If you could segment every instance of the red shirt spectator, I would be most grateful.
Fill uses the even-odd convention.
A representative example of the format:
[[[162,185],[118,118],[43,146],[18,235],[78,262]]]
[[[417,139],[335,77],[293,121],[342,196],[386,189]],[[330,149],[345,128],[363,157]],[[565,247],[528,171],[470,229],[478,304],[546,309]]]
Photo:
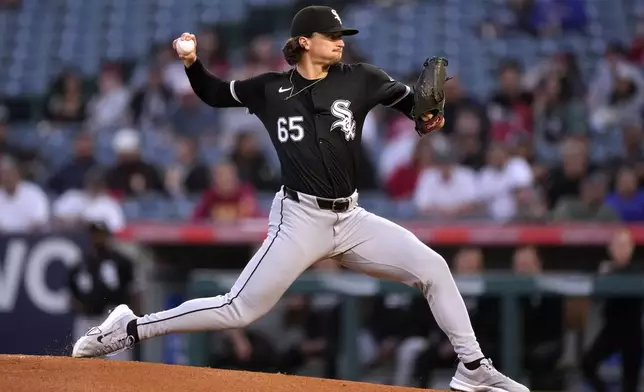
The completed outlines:
[[[239,180],[236,167],[232,164],[228,163],[223,163],[216,166],[213,170],[213,187],[204,193],[193,214],[193,221],[211,220],[216,221],[232,221],[257,216],[258,210],[254,189],[249,184],[241,183]]]
[[[406,199],[410,199],[413,195],[419,175],[423,169],[429,166],[432,162],[431,149],[431,145],[428,138],[423,138],[417,143],[413,158],[407,163],[396,168],[387,180],[385,185],[387,193],[391,198],[399,200]]]

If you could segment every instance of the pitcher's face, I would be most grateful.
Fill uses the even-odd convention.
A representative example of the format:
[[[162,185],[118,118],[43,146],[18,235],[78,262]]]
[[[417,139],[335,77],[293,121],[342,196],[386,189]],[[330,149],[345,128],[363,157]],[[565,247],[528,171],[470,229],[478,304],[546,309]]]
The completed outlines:
[[[318,62],[327,65],[335,64],[341,60],[344,46],[344,42],[341,33],[315,33],[309,38],[302,37],[299,42],[308,52],[314,62]]]

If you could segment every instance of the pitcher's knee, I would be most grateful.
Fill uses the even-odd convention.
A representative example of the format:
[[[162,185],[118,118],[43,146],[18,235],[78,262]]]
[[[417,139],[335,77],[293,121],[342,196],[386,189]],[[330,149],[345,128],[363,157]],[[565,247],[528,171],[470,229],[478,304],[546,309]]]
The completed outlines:
[[[452,273],[446,260],[439,254],[431,249],[426,247],[423,253],[422,260],[418,261],[420,276],[419,277],[421,281],[425,283],[442,279]]]
[[[250,304],[245,300],[241,297],[237,297],[230,303],[231,309],[231,314],[233,318],[232,323],[234,327],[238,328],[242,328],[248,326],[268,312],[270,308],[266,309],[260,309]]]

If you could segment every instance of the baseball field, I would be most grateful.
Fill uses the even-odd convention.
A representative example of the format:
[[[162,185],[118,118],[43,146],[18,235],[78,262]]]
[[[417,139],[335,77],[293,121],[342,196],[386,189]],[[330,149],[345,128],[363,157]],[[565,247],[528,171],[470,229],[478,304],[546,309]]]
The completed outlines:
[[[228,371],[206,368],[134,362],[111,361],[98,359],[76,359],[68,357],[49,356],[0,355],[0,392],[32,392],[36,391],[59,392],[138,392],[168,391],[195,392],[201,391],[232,392],[357,392],[429,392],[427,390],[303,377],[274,374]]]

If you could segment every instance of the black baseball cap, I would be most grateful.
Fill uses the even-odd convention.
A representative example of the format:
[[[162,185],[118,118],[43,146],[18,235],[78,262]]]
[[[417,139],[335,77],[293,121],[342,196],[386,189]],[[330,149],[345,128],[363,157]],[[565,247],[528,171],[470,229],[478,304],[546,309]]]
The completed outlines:
[[[302,36],[308,37],[315,33],[342,33],[342,35],[354,35],[360,32],[356,29],[343,27],[340,17],[336,11],[330,7],[324,6],[308,6],[299,11],[294,17],[292,22],[290,34],[292,38]]]

